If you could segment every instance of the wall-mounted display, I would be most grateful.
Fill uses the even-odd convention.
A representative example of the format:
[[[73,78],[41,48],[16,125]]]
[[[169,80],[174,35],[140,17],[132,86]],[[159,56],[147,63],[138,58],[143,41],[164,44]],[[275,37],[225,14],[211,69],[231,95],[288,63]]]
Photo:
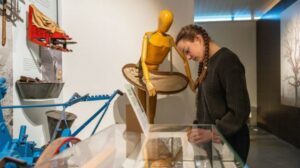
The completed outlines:
[[[300,12],[299,14],[300,6],[300,2],[298,1],[284,11],[281,16],[281,103],[285,105],[295,106],[300,107]]]
[[[16,87],[18,91],[21,98],[26,99],[47,99],[58,98],[63,88],[64,84],[63,82],[49,82],[36,78],[34,79],[29,77],[21,76],[19,80],[17,81],[16,82]]]
[[[65,33],[57,24],[44,14],[32,4],[30,6],[29,4],[28,25],[28,39],[34,43],[44,47],[48,47],[57,50],[65,52],[68,52],[73,51],[67,48],[67,44],[74,44],[77,42],[71,41],[69,41],[73,39]]]

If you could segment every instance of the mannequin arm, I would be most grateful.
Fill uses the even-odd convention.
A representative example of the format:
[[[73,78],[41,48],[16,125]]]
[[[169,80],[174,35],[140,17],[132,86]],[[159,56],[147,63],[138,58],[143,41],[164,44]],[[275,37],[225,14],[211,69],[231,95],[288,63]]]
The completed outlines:
[[[143,38],[142,52],[141,61],[142,68],[143,72],[143,75],[145,82],[147,90],[150,96],[155,96],[156,94],[156,92],[154,87],[150,81],[150,77],[148,68],[145,62],[146,60],[147,54],[147,50],[148,38],[146,34],[145,34]]]
[[[189,64],[187,59],[184,55],[184,54],[180,52],[176,46],[174,41],[172,37],[170,37],[171,39],[172,46],[174,47],[176,51],[179,55],[183,61],[184,65],[184,67],[187,77],[189,80],[189,85],[192,90],[195,91],[194,82],[191,76],[191,73]]]

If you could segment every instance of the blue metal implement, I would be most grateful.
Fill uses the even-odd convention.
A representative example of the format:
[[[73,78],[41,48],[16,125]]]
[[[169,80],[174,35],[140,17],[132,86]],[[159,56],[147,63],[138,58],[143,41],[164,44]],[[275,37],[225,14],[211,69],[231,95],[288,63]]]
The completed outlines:
[[[7,106],[0,106],[0,138],[1,136],[0,145],[0,165],[4,165],[5,168],[15,168],[21,166],[25,166],[29,167],[33,166],[43,151],[43,148],[36,148],[36,143],[31,141],[27,141],[26,126],[21,126],[19,135],[19,139],[13,139],[10,135],[4,120],[3,115],[2,109],[15,108],[32,108],[55,107],[63,107],[60,119],[52,136],[51,140],[55,140],[56,135],[59,131],[63,131],[62,132],[61,136],[76,136],[80,132],[94,119],[99,115],[102,114],[95,127],[91,135],[93,135],[101,122],[113,98],[118,94],[122,95],[123,93],[119,90],[115,90],[112,95],[97,95],[89,96],[88,94],[81,96],[77,93],[73,94],[73,95],[66,103],[56,104],[49,104],[29,105]],[[97,111],[81,126],[72,134],[67,123],[66,118],[65,112],[66,108],[71,106],[79,102],[92,101],[98,101],[101,100],[107,100],[107,102]],[[5,84],[6,81],[5,78],[0,77],[0,100],[2,100],[6,93],[7,87]],[[60,125],[63,120],[64,123],[67,129],[61,130]]]

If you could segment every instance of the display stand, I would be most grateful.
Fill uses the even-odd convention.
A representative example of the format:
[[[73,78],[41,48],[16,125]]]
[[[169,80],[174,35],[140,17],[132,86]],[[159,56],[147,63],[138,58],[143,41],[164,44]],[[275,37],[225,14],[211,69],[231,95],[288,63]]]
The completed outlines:
[[[143,107],[146,111],[149,123],[152,124],[154,123],[154,119],[156,111],[157,95],[154,96],[149,96],[144,82],[138,68],[137,69],[136,64],[126,64],[122,69],[123,74],[124,76],[130,84],[134,85],[137,89],[138,98],[140,101]],[[186,88],[188,84],[188,80],[187,77],[182,74],[178,72],[169,72],[155,71],[151,71],[150,74],[150,78],[153,85],[156,90],[156,94],[174,94],[180,92]]]
[[[142,129],[139,123],[134,111],[133,110],[132,106],[129,104],[127,104],[126,107],[126,131],[140,133],[142,133]]]

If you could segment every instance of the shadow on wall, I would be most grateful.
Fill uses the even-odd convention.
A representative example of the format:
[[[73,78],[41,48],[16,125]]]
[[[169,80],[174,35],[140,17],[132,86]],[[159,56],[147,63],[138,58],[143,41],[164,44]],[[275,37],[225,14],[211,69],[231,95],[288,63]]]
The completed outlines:
[[[45,139],[49,140],[50,136],[49,134],[48,123],[46,115],[46,112],[50,110],[53,110],[53,107],[48,107],[44,108],[35,108],[23,109],[24,115],[28,122],[30,122],[32,125],[37,126],[41,125],[43,128]],[[20,100],[21,104],[24,105],[30,105],[49,104],[55,104],[55,101],[53,100],[38,101],[28,101]]]
[[[156,116],[155,123],[162,124],[173,124],[171,123],[178,124],[188,124],[188,118],[193,117],[193,115],[189,114],[192,112],[186,110],[191,108],[186,107],[187,104],[184,99],[182,95],[180,96],[176,94],[176,95],[165,96],[164,98],[160,98],[157,103],[157,111]]]
[[[124,124],[126,122],[126,118],[124,117],[126,117],[125,112],[126,114],[125,108],[126,110],[126,104],[129,104],[129,101],[126,94],[125,95],[125,92],[123,96],[118,96],[118,98],[114,101],[113,108],[113,113],[116,125],[117,124]]]

